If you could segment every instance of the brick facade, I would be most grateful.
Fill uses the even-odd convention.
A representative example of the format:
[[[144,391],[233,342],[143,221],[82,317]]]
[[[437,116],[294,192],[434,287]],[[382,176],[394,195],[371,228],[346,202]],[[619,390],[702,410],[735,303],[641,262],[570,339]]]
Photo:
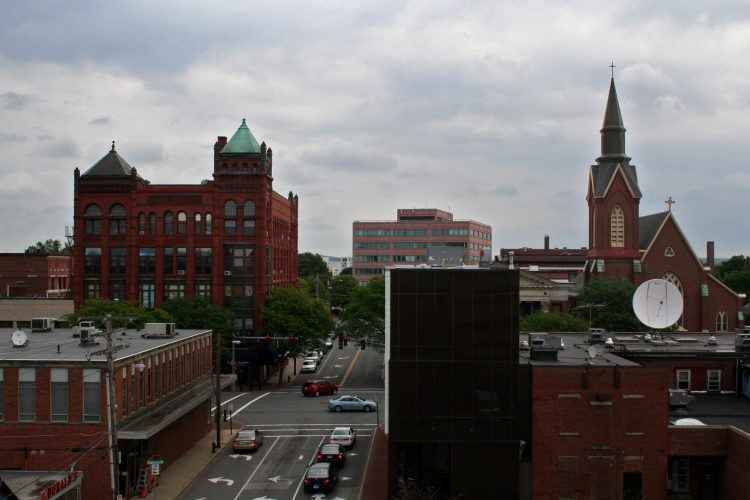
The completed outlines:
[[[71,257],[67,254],[8,253],[1,253],[0,258],[0,297],[66,297],[70,295],[71,277]]]

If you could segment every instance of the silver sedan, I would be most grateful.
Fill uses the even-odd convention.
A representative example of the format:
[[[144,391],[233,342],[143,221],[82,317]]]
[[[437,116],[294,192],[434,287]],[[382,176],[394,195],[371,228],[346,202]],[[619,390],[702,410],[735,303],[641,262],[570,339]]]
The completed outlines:
[[[377,404],[371,400],[366,400],[357,396],[344,395],[337,398],[331,399],[328,402],[328,406],[329,410],[338,412],[345,411],[361,411],[368,412],[373,411],[377,408]]]

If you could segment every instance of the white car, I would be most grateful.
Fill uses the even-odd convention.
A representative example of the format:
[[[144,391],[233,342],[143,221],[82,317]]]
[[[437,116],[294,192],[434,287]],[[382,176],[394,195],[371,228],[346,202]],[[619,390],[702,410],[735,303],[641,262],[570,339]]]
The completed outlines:
[[[309,359],[314,359],[316,363],[320,363],[321,359],[321,354],[317,351],[312,351],[307,354],[306,360]]]
[[[335,427],[329,439],[329,443],[336,443],[341,445],[349,449],[353,448],[356,442],[356,431],[351,427],[345,427]]]
[[[317,363],[315,359],[309,358],[303,361],[301,369],[301,373],[311,372],[315,372],[317,367]]]

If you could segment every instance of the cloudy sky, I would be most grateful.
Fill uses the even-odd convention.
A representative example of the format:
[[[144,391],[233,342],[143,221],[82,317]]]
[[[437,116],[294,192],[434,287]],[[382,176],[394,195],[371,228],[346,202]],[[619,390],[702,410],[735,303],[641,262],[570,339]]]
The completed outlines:
[[[716,240],[718,257],[750,252],[748,141],[750,134],[750,8],[743,2],[572,2],[315,1],[229,2],[127,1],[5,2],[0,25],[0,251],[20,251],[39,239],[64,238],[64,226],[72,224],[73,168],[86,169],[106,153],[113,138],[121,155],[153,183],[196,183],[212,174],[212,146],[218,135],[231,136],[244,117],[256,137],[274,148],[275,190],[300,195],[300,250],[335,255],[351,254],[351,220],[395,218],[396,208],[432,206],[493,225],[493,252],[502,247],[539,246],[547,233],[556,247],[587,245],[586,185],[588,165],[599,155],[599,135],[609,82],[609,61],[616,62],[615,76],[627,133],[627,149],[638,169],[642,192],[641,215],[663,210],[667,195],[678,201],[673,210],[699,255],[705,255],[705,240]]]

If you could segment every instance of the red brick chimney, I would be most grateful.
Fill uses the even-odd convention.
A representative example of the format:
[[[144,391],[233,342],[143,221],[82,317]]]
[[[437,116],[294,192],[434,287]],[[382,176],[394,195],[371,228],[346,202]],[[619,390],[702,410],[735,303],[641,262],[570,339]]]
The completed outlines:
[[[549,248],[550,239],[549,235],[545,235],[544,238],[544,250],[548,252]]]
[[[714,241],[707,241],[707,265],[712,272],[714,270],[715,262],[715,246]]]

